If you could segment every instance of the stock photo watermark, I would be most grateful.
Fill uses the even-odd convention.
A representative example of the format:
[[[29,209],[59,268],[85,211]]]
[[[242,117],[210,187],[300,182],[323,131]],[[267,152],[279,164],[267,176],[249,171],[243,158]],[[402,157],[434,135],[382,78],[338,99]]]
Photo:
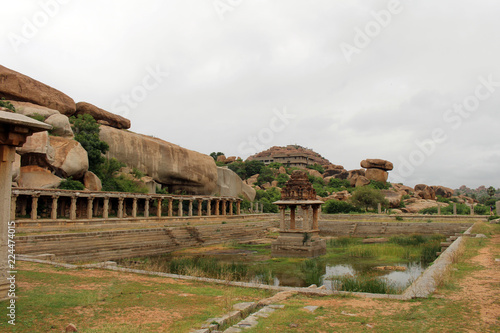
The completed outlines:
[[[8,284],[7,296],[9,301],[8,300],[7,312],[8,324],[15,325],[16,317],[16,275],[17,273],[16,268],[16,264],[15,245],[16,247],[15,238],[16,230],[14,221],[10,221],[8,224],[7,234],[8,244],[7,256],[8,261],[7,266],[7,277],[6,277]]]
[[[462,99],[461,103],[454,103],[451,108],[445,110],[442,116],[443,122],[452,130],[458,130],[466,119],[468,119],[480,106],[482,102],[490,98],[500,85],[500,81],[494,81],[493,75],[491,74],[486,77],[482,76],[478,77],[479,82],[475,87],[474,92]],[[400,155],[398,166],[391,175],[396,181],[401,182],[415,172],[416,168],[422,165],[428,157],[432,156],[436,151],[438,146],[448,140],[449,136],[446,130],[442,127],[437,127],[432,130],[429,138],[419,141],[415,141],[415,148],[406,156]]]
[[[126,117],[132,109],[137,108],[148,96],[151,92],[159,87],[169,75],[169,71],[165,71],[158,65],[154,68],[149,65],[146,69],[146,73],[139,84],[135,86],[127,93],[122,94],[121,96],[112,103],[112,113]]]
[[[19,33],[11,32],[8,34],[8,38],[12,46],[16,52],[19,52],[21,46],[26,44],[35,37],[49,24],[51,19],[58,15],[62,6],[67,4],[72,0],[48,0],[39,2],[39,10],[29,17],[24,17],[22,20],[22,24]]]
[[[242,4],[243,0],[214,0],[213,3],[214,8],[216,12],[220,19],[220,20],[224,21],[225,19],[226,14],[232,12]]]
[[[383,9],[378,11],[371,11],[370,14],[373,19],[366,23],[362,29],[357,26],[354,29],[355,34],[351,43],[343,42],[339,45],[343,55],[347,62],[351,64],[353,56],[362,52],[375,38],[381,34],[381,32],[391,24],[394,15],[400,14],[403,10],[403,7],[399,0],[390,0],[387,5],[387,9]]]
[[[284,106],[283,110],[273,109],[273,116],[270,120],[267,127],[262,128],[254,135],[248,136],[246,140],[239,144],[237,150],[240,155],[252,155],[266,148],[274,139],[276,134],[284,131],[291,122],[291,120],[296,118],[296,115],[288,112]]]

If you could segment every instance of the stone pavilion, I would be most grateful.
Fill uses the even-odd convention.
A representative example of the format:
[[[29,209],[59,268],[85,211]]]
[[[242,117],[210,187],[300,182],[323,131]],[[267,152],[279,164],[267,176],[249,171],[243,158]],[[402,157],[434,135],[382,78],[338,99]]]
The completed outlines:
[[[307,172],[302,170],[295,170],[292,174],[290,179],[281,192],[281,200],[274,202],[279,207],[280,213],[280,234],[277,240],[272,243],[272,257],[304,257],[311,258],[320,256],[326,254],[326,242],[319,237],[319,231],[318,222],[322,201],[316,199],[316,192],[309,181]],[[289,214],[286,213],[289,208]]]

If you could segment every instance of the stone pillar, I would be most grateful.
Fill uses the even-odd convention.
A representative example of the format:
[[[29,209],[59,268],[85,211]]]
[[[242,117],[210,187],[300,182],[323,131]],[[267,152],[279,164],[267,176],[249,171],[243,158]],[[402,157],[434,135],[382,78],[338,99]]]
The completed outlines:
[[[216,199],[215,211],[215,215],[218,216],[219,214],[220,200],[218,199]]]
[[[290,230],[295,230],[296,228],[296,210],[297,206],[293,205],[291,205],[290,208]]]
[[[286,213],[286,207],[285,205],[281,205],[279,206],[280,214],[280,231],[285,231],[286,227],[285,221]]]
[[[31,216],[31,220],[37,220],[38,214],[38,203],[39,195],[32,195],[32,205]]]
[[[188,216],[192,216],[193,214],[193,200],[189,199],[188,202],[189,200],[188,207]]]
[[[211,216],[211,208],[212,210],[211,203],[211,199],[207,200],[207,216]]]
[[[241,200],[238,200],[236,203],[236,213],[237,215],[241,215]]]
[[[474,214],[474,204],[471,204],[470,207],[470,215],[473,216]]]
[[[302,228],[305,230],[310,230],[311,228],[309,212],[309,206],[302,206],[303,214],[303,224]]]
[[[123,218],[124,214],[124,199],[123,197],[119,197],[118,200],[118,213],[117,211],[118,218]]]
[[[319,218],[319,216],[320,206],[313,206],[313,215],[312,220],[313,218],[312,225],[312,229],[314,230],[318,230],[319,228],[318,222]]]
[[[93,200],[95,200],[91,197],[87,198],[88,202],[87,203],[87,217],[88,219],[92,219],[93,211]]]
[[[171,217],[173,216],[173,198],[168,198],[168,216]]]
[[[162,215],[162,206],[163,198],[158,198],[157,201],[157,211],[156,215],[157,217],[161,217]]]
[[[52,196],[51,213],[51,218],[52,220],[56,220],[57,218],[58,200],[60,198],[57,196]]]
[[[437,214],[440,215],[441,215],[441,207],[439,204],[437,207]]]
[[[202,199],[198,199],[197,201],[198,203],[198,207],[197,214],[198,216],[202,216],[202,211],[203,201]]]
[[[457,204],[455,203],[453,203],[453,215],[457,215]]]
[[[104,199],[103,206],[103,218],[106,219],[108,218],[109,214],[109,197],[105,197]]]
[[[77,199],[79,199],[75,196],[73,196],[71,197],[70,214],[70,220],[75,220],[77,215],[77,211],[76,213],[77,207]]]
[[[150,207],[150,200],[151,199],[147,198],[145,200],[144,217],[147,218],[149,217]]]
[[[233,211],[233,200],[229,200],[229,215],[232,216],[234,212]]]
[[[378,203],[377,206],[378,214],[382,214],[382,207],[381,203]]]
[[[178,203],[178,216],[181,217],[183,216],[183,201],[181,198]]]
[[[16,210],[17,199],[18,195],[12,195],[11,200],[11,206],[10,221],[14,221],[15,220]]]
[[[132,213],[132,217],[137,217],[137,200],[138,200],[137,198],[133,198]]]
[[[222,200],[222,215],[225,216],[227,212],[227,205],[226,207],[227,202],[226,200]]]

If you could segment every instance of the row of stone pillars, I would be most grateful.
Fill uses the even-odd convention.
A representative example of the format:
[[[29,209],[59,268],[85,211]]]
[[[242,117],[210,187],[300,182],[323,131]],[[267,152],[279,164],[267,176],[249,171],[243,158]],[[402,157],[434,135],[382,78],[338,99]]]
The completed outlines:
[[[321,206],[319,204],[298,206],[299,205],[287,205],[279,204],[280,214],[280,231],[291,230],[297,230],[297,207],[301,208],[302,221],[302,225],[300,229],[306,231],[319,229],[318,223]],[[290,213],[289,226],[286,225],[286,209],[290,207]]]
[[[78,215],[82,218],[92,219],[102,212],[102,218],[109,218],[109,214],[112,204],[111,199],[115,204],[117,218],[131,217],[136,218],[141,210],[144,218],[153,217],[174,216],[174,201],[176,201],[178,217],[185,216],[184,208],[187,201],[187,216],[201,216],[222,215],[240,215],[242,199],[236,198],[206,197],[199,198],[193,197],[163,197],[131,194],[127,195],[118,195],[114,193],[103,197],[103,192],[96,192],[92,194],[78,192],[79,196],[72,191],[57,191],[49,190],[41,191],[14,189],[11,198],[11,219],[16,219],[16,215],[27,216],[28,200],[31,206],[30,215],[30,220],[37,220],[39,215],[39,204],[40,198],[45,198],[44,202],[50,201],[50,219],[55,220],[59,217],[57,213],[66,212],[69,200],[69,214],[59,214],[65,216],[69,215],[69,220],[76,220]],[[166,216],[163,211],[163,205],[168,200]],[[197,201],[197,209],[194,213],[194,201]],[[155,204],[157,209],[151,211]],[[82,206],[85,211],[82,213]],[[127,210],[131,215],[127,215]]]

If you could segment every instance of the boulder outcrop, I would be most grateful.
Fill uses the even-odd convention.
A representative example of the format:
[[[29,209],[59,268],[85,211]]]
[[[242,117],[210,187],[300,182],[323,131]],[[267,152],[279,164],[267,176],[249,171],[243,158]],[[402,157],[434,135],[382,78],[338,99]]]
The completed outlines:
[[[16,112],[28,116],[33,116],[37,114],[41,116],[45,119],[53,115],[60,114],[60,112],[56,110],[27,102],[23,102],[10,100],[9,102],[15,107]]]
[[[74,100],[62,92],[29,77],[0,65],[0,97],[10,100],[28,102],[47,107],[58,111],[61,113],[69,116],[75,113],[76,107]]]
[[[88,156],[86,151],[79,142],[71,139],[60,137],[50,136],[50,145],[55,150],[54,159],[50,164],[57,174],[65,178],[70,177],[77,179],[81,179],[89,168]]]
[[[386,160],[378,159],[366,159],[360,162],[361,166],[361,167],[366,169],[370,169],[374,168],[383,170],[388,171],[393,170],[393,163],[390,162]]]
[[[415,194],[419,196],[420,198],[425,199],[435,200],[436,198],[436,194],[432,187],[429,186],[424,184],[419,184],[415,186]]]
[[[453,196],[454,192],[454,190],[450,188],[442,186],[432,186],[432,188],[435,192],[435,194],[441,196],[445,198],[450,198]]]
[[[92,172],[88,171],[84,173],[83,182],[83,183],[86,189],[87,189],[91,191],[101,191],[102,189],[102,184],[101,180]]]
[[[29,166],[21,167],[19,181],[18,180],[19,187],[30,188],[58,188],[61,182],[61,178],[54,175],[48,170],[38,166],[31,165]]]
[[[222,196],[228,196],[237,197],[241,195],[245,198],[251,201],[255,200],[256,193],[255,189],[244,183],[241,179],[236,173],[229,169],[225,167],[217,167],[217,173],[218,177],[217,182],[217,191],[213,194],[218,194]]]
[[[50,125],[52,125],[53,129],[51,130],[51,134],[67,138],[73,138],[74,136],[69,119],[69,118],[61,114],[56,114],[49,116],[44,122]]]
[[[88,114],[92,116],[99,124],[108,126],[113,127],[119,129],[128,129],[132,126],[130,120],[102,109],[89,103],[85,102],[78,102],[76,105],[76,111],[75,115]]]
[[[399,208],[401,203],[402,197],[401,193],[397,192],[393,190],[381,190],[381,192],[389,202],[390,208]]]
[[[388,176],[388,172],[384,170],[375,168],[369,168],[371,169],[367,169],[364,176],[370,180],[372,180],[385,183],[386,181],[387,183]]]
[[[184,191],[190,194],[211,194],[215,192],[217,187],[217,170],[213,157],[186,149],[174,144],[152,137],[101,125],[100,139],[108,143],[110,148],[107,154],[107,158],[114,158],[130,167],[138,169],[150,176],[157,182],[168,186],[169,192]]]

